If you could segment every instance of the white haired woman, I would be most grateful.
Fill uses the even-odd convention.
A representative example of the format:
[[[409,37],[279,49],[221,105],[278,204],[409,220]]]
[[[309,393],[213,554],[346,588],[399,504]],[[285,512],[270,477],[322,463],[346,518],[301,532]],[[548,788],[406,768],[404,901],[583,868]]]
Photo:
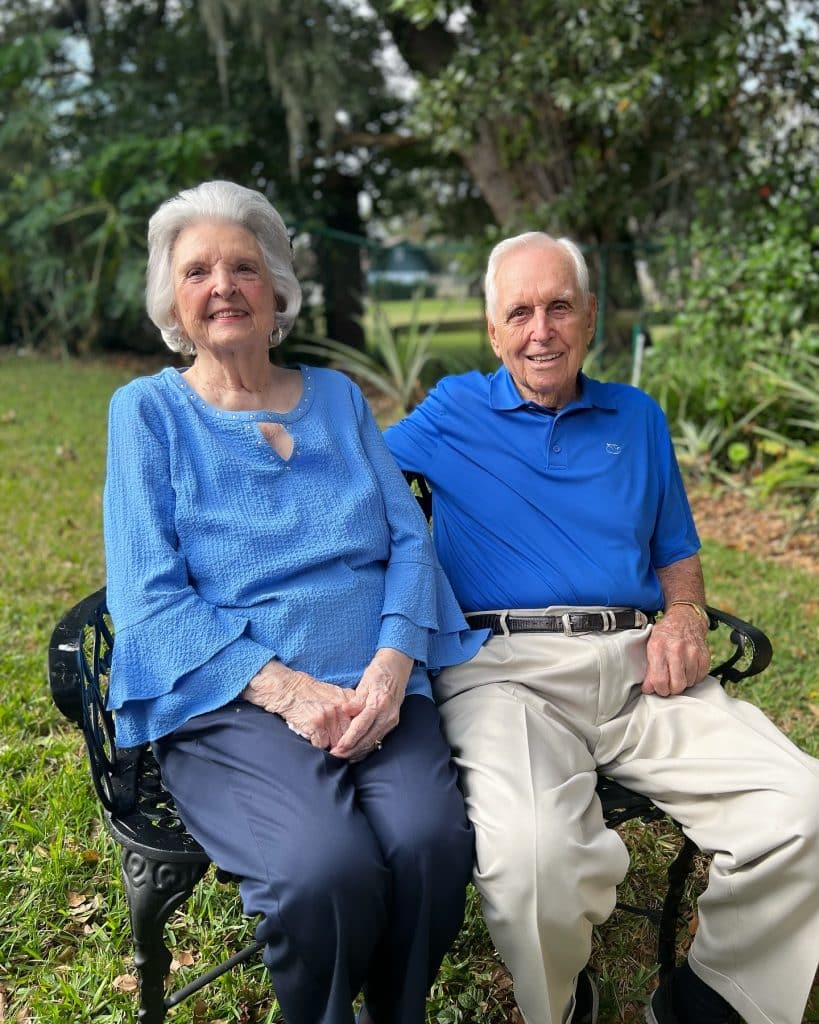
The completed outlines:
[[[110,693],[119,746],[150,741],[187,827],[218,866],[239,876],[245,912],[262,917],[256,929],[287,1024],[348,1024],[359,990],[365,994],[360,1020],[384,1024],[422,1024],[427,990],[461,921],[474,841],[430,691],[428,671],[472,657],[484,635],[469,631],[433,553],[424,521],[357,386],[334,370],[273,365],[268,351],[289,333],[302,301],[285,224],[263,194],[218,180],[182,192],[162,205],[150,220],[146,308],[170,349],[194,354],[192,367],[135,379],[112,397],[104,508],[109,604],[117,633]]]

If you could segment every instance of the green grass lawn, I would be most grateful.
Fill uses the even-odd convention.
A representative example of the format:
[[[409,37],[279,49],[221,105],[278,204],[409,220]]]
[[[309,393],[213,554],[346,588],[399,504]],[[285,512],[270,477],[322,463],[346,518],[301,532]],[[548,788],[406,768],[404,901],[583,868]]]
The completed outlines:
[[[136,374],[133,364],[62,362],[0,356],[0,570],[2,577],[0,676],[3,694],[0,716],[0,1020],[46,1024],[86,1021],[120,1024],[134,1019],[134,996],[128,992],[134,969],[116,850],[102,827],[91,789],[81,737],[54,709],[45,682],[45,653],[51,629],[65,609],[104,581],[100,525],[107,402],[113,390]],[[759,623],[769,632],[775,647],[774,666],[746,692],[798,741],[817,754],[816,713],[819,697],[815,659],[819,621],[815,578],[709,542],[703,553],[712,602]],[[499,1024],[513,1019],[509,986],[488,942],[473,895],[468,922],[440,976],[429,1005],[428,1020],[449,1024]],[[652,982],[651,932],[618,913],[597,934],[592,964],[602,981],[601,1024],[636,1024]],[[253,926],[242,918],[235,889],[207,881],[172,919],[171,945],[178,961],[177,984],[187,979],[189,961],[210,963],[247,942]],[[281,1019],[262,967],[234,971],[168,1018],[182,1024],[273,1022]],[[635,865],[622,894],[627,901],[643,886],[657,892],[673,834],[664,828],[628,829]],[[818,1019],[816,992],[805,1021]]]
[[[447,323],[471,321],[482,327],[484,323],[484,305],[482,296],[475,297],[440,297],[399,300],[381,300],[376,302],[368,301],[365,317],[365,326],[372,327],[374,310],[378,308],[383,312],[392,327],[406,326],[416,317],[420,323],[445,326]]]
[[[378,319],[377,312],[382,314],[393,331],[408,330],[414,322],[424,328],[432,328],[432,347],[436,358],[424,383],[428,385],[445,373],[460,372],[475,368],[487,371],[498,365],[488,342],[482,297],[466,298],[427,298],[416,300],[393,300],[380,302],[377,306],[368,302],[364,321],[368,339],[375,337]]]

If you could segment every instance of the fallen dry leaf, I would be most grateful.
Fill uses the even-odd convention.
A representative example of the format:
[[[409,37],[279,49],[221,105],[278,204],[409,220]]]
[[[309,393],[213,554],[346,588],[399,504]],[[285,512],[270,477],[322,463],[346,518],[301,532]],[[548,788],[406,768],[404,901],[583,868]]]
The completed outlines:
[[[192,966],[195,962],[193,954],[189,951],[180,951],[172,959],[170,967],[170,972],[175,973],[182,967],[187,967]]]
[[[93,895],[89,895],[74,893],[69,893],[69,914],[77,925],[88,922],[95,914],[100,904],[99,896]]]
[[[139,986],[138,979],[131,975],[122,975],[116,977],[111,985],[115,992],[136,992]]]

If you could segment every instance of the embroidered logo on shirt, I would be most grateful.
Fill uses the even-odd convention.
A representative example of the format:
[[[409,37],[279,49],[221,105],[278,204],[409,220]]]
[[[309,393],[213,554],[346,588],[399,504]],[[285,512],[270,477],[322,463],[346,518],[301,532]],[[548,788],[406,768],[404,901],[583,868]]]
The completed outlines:
[[[607,442],[605,446],[606,452],[611,455],[618,455],[622,453],[622,446],[619,444],[611,442]]]

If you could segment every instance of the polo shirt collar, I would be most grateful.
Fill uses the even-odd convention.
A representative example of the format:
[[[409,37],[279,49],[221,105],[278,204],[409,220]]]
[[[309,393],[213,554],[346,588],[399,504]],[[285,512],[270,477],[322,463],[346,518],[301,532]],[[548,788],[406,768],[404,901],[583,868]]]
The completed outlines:
[[[490,387],[489,402],[492,409],[498,411],[509,411],[529,407],[532,403],[522,398],[510,374],[505,366],[501,366],[490,378]],[[601,382],[594,380],[580,373],[580,397],[568,404],[565,409],[599,408],[612,410],[616,408],[615,403],[606,393],[606,388]]]

